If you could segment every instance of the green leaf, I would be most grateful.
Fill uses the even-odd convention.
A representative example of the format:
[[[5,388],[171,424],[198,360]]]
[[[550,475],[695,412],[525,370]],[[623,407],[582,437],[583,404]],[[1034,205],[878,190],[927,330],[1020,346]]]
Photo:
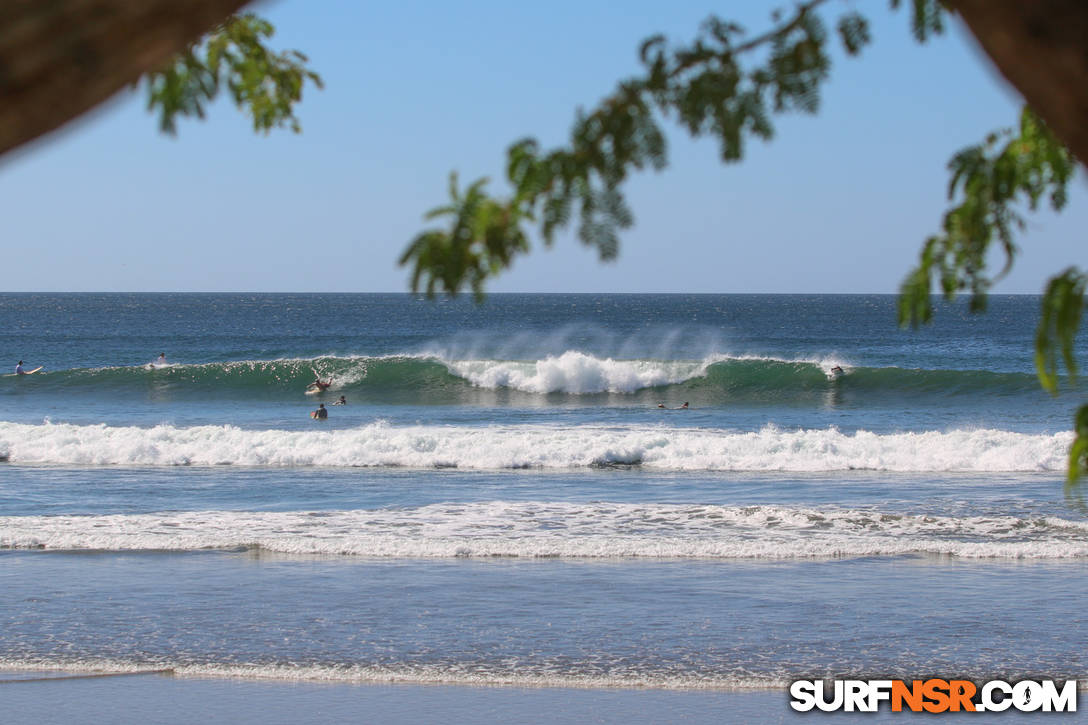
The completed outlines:
[[[1088,280],[1079,270],[1071,267],[1050,280],[1042,299],[1040,319],[1036,332],[1035,351],[1035,363],[1038,377],[1043,387],[1053,394],[1057,393],[1059,380],[1058,376],[1059,362],[1064,363],[1072,379],[1076,378],[1077,366],[1074,351],[1075,338],[1079,330],[1084,306],[1085,287]]]
[[[529,250],[528,239],[521,227],[522,220],[531,221],[531,213],[515,202],[503,203],[488,196],[484,189],[488,182],[486,178],[478,179],[462,191],[459,187],[456,172],[451,172],[449,182],[450,203],[431,210],[426,215],[427,219],[448,219],[447,228],[424,231],[414,238],[399,260],[401,266],[412,265],[411,286],[414,293],[424,289],[429,298],[440,291],[455,295],[468,286],[478,299],[482,297],[484,281],[511,264],[514,258]]]
[[[294,105],[300,100],[306,81],[322,88],[321,77],[306,67],[307,57],[298,51],[274,52],[265,47],[264,40],[274,35],[274,26],[251,13],[232,17],[198,43],[179,54],[170,65],[147,75],[149,111],[159,110],[161,130],[172,135],[177,132],[177,119],[184,116],[204,118],[204,105],[214,100],[224,87],[238,106],[250,114],[255,130],[267,132],[273,128],[288,127],[297,133],[302,129],[294,113]]]
[[[845,50],[850,56],[859,54],[862,48],[869,43],[871,39],[868,22],[864,17],[857,13],[849,13],[840,19],[837,28]]]
[[[985,309],[988,289],[1010,271],[1018,250],[1014,234],[1025,226],[1021,208],[1033,210],[1044,194],[1049,193],[1053,203],[1061,203],[1073,171],[1073,157],[1026,106],[1021,113],[1018,136],[1009,130],[989,134],[983,144],[967,147],[954,155],[948,165],[951,175],[948,187],[949,200],[960,200],[943,216],[942,233],[927,240],[918,265],[908,276],[902,290],[904,297],[900,304],[900,323],[913,325],[929,320],[931,315],[919,296],[929,294],[929,277],[938,277],[943,296],[951,300],[961,291],[970,291],[969,308],[976,312]],[[1004,264],[994,275],[988,271],[990,251],[995,242],[1004,255]]]
[[[1069,459],[1067,471],[1067,484],[1077,484],[1088,471],[1088,404],[1079,408],[1075,416],[1074,429],[1075,437],[1070,449]]]

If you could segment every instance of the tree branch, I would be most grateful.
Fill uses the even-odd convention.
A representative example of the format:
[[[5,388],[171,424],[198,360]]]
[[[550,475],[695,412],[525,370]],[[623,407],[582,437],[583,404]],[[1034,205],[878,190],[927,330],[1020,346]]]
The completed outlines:
[[[1082,163],[1088,162],[1088,2],[1076,0],[944,0],[944,4],[961,17],[1000,72]]]
[[[246,4],[248,0],[5,0],[0,3],[0,155],[53,130],[104,101],[145,74],[166,64],[172,57]]]

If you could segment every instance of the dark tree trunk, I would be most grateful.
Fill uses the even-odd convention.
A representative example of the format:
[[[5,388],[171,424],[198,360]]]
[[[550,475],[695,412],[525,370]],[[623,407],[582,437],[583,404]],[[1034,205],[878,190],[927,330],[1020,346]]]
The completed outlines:
[[[170,58],[243,6],[247,0],[0,0],[0,155],[49,132],[99,104],[150,70],[163,66]]]
[[[944,4],[960,16],[999,70],[1024,98],[1027,103],[1071,150],[1083,166],[1088,160],[1088,0],[943,0]]]

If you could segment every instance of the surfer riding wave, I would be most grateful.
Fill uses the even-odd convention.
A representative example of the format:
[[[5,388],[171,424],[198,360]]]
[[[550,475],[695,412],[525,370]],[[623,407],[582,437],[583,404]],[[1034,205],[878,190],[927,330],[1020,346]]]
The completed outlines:
[[[321,380],[320,374],[316,370],[312,370],[315,376],[315,380],[310,383],[306,389],[308,393],[320,392],[324,391],[332,385],[333,380],[332,376],[326,381]]]

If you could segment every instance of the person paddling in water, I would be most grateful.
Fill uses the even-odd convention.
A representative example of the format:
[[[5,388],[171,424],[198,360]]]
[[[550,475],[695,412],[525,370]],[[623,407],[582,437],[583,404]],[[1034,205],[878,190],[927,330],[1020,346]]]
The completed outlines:
[[[345,396],[341,395],[338,400],[332,403],[332,405],[346,405],[346,400]]]

